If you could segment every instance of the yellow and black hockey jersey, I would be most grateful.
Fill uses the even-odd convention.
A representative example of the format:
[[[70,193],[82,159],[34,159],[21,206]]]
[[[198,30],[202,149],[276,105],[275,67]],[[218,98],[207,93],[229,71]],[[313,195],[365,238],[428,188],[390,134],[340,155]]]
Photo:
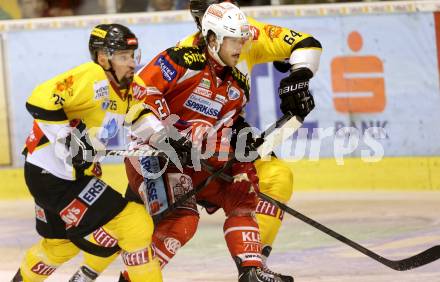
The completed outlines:
[[[93,62],[88,62],[59,75],[41,84],[34,89],[26,104],[28,110],[34,118],[33,128],[26,141],[27,162],[31,163],[44,169],[58,177],[69,180],[75,180],[75,170],[66,162],[66,158],[55,144],[57,138],[65,137],[69,131],[69,121],[80,118],[87,126],[88,132],[92,139],[98,140],[105,145],[109,139],[115,136],[122,127],[124,119],[129,107],[129,97],[126,93],[122,93],[110,83],[102,67]]]
[[[260,22],[250,17],[247,17],[252,35],[252,42],[242,50],[237,68],[245,75],[250,74],[254,66],[258,64],[289,59],[290,64],[294,65],[294,68],[307,67],[315,74],[319,66],[319,61],[322,50],[321,44],[313,37],[309,34],[295,31],[290,29]],[[198,45],[201,39],[202,33],[198,32],[185,38],[179,42],[178,46],[191,46]]]

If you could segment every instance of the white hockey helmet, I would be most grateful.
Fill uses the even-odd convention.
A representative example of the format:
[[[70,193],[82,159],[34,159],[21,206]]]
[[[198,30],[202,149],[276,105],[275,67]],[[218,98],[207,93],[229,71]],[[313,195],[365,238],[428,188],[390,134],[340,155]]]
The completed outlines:
[[[210,5],[204,14],[201,25],[202,25],[202,35],[206,38],[209,31],[212,31],[216,36],[219,47],[222,43],[224,37],[249,38],[250,34],[250,27],[245,15],[238,7],[233,4],[229,2],[222,2],[222,3]]]

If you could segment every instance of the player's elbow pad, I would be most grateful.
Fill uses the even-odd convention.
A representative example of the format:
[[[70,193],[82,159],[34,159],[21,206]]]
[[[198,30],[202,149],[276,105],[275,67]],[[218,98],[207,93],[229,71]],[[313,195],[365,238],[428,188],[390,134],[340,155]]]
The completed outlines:
[[[319,41],[312,37],[309,37],[296,44],[292,52],[290,57],[289,62],[292,66],[292,70],[303,68],[307,68],[312,71],[313,75],[317,72],[319,68],[320,58],[322,51],[322,47]]]
[[[159,119],[150,111],[140,116],[141,117],[133,122],[130,127],[130,134],[132,137],[139,138],[145,142],[149,142],[148,141],[152,135],[164,129],[164,127]]]

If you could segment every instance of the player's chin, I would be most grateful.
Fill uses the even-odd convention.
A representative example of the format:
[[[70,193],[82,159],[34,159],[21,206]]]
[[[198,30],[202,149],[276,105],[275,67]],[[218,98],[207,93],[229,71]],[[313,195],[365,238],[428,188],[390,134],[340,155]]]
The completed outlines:
[[[231,56],[229,61],[230,61],[229,67],[230,65],[231,67],[237,65],[237,64],[239,60],[239,55],[234,55],[232,56]]]

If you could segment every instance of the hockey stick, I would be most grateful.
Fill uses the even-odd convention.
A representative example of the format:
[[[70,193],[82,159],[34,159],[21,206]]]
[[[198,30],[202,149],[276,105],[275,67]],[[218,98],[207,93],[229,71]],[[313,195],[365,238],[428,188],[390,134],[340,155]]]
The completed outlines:
[[[422,252],[405,259],[399,260],[392,260],[385,258],[338,233],[332,230],[312,219],[282,203],[260,192],[259,196],[263,199],[277,206],[281,209],[293,216],[314,227],[332,237],[344,243],[375,260],[397,271],[404,271],[416,268],[430,263],[440,258],[440,245],[434,246]]]
[[[207,187],[210,182],[217,178],[226,170],[230,167],[235,160],[236,159],[232,158],[231,159],[227,161],[223,167],[211,174],[195,187],[191,190],[180,197],[174,202],[166,209],[162,212],[158,214],[152,216],[155,224],[160,221],[170,213],[177,208],[183,205],[185,202],[198,193],[206,187]]]
[[[264,142],[258,146],[257,151],[260,157],[264,157],[272,153],[273,148],[274,148],[281,144],[283,141],[294,133],[302,126],[302,122],[301,118],[288,114],[283,116],[263,132],[260,136],[260,138],[264,139]],[[98,156],[111,156],[134,157],[164,156],[165,154],[162,152],[153,148],[146,150],[147,149],[125,150],[126,149],[118,150],[105,150],[97,152]]]
[[[399,260],[391,260],[383,257],[355,242],[312,219],[297,211],[282,203],[263,193],[259,192],[259,197],[274,205],[279,207],[282,210],[334,238],[379,262],[397,271],[404,271],[416,268],[430,263],[440,258],[440,245],[434,246],[422,252],[405,259]],[[234,178],[222,172],[218,177],[228,182],[232,182]],[[205,162],[201,163],[207,171],[212,171],[213,169],[210,165]]]

